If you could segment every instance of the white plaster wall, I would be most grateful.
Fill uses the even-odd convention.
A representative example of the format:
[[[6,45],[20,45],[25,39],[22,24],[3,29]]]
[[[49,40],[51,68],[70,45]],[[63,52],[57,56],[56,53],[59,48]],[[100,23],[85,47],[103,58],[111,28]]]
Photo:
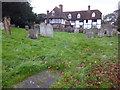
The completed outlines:
[[[94,22],[91,24],[95,25],[98,23]]]
[[[91,27],[91,25],[87,25],[87,28],[90,29]]]
[[[92,22],[92,20],[88,20],[88,24],[91,24]]]
[[[101,19],[98,19],[97,22],[97,24],[101,24]]]
[[[97,28],[100,29],[101,27],[101,25],[97,25]]]
[[[80,25],[83,25],[83,22],[80,22]]]

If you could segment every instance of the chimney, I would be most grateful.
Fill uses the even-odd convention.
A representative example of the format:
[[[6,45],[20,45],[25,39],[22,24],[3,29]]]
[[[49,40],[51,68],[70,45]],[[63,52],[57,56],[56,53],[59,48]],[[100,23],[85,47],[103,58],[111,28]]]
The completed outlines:
[[[88,10],[90,10],[90,5],[88,5]]]
[[[61,4],[60,3],[59,7],[61,10],[62,13],[63,11],[63,5]]]
[[[47,16],[49,14],[49,10],[47,10]]]
[[[90,5],[88,5],[88,12],[90,12]]]
[[[47,18],[46,22],[48,25],[49,21],[49,15],[48,17],[49,13],[49,10],[47,10]]]

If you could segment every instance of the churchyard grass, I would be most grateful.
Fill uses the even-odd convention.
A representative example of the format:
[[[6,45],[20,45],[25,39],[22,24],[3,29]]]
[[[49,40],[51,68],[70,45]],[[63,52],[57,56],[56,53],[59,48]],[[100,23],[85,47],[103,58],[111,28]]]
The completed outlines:
[[[39,36],[38,39],[33,40],[33,39],[28,38],[28,31],[18,28],[12,28],[11,31],[12,35],[7,35],[6,36],[5,31],[0,31],[1,34],[2,32],[2,83],[3,87],[12,87],[17,83],[28,77],[37,73],[44,70],[49,69],[61,72],[62,76],[58,78],[57,82],[50,86],[52,88],[83,88],[106,88],[117,87],[117,78],[115,77],[117,74],[117,69],[113,68],[116,66],[117,68],[117,59],[118,49],[117,51],[118,45],[118,40],[117,36],[114,36],[110,38],[108,37],[98,38],[100,37],[92,38],[86,38],[84,34],[73,33],[61,32],[54,32],[54,37],[47,37]]]

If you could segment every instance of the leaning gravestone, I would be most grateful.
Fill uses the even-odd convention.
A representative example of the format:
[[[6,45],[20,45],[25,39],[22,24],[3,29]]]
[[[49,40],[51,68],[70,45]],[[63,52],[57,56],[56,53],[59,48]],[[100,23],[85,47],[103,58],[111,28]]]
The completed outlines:
[[[103,37],[104,35],[104,31],[103,30],[99,30],[98,33],[98,37]]]
[[[40,35],[40,25],[39,24],[35,24],[34,26],[34,30],[35,28],[38,32],[38,35]]]
[[[53,27],[49,24],[47,24],[46,29],[46,36],[51,37],[53,37]]]
[[[113,35],[113,31],[111,30],[107,30],[106,36],[108,37],[112,37]]]
[[[3,30],[4,29],[4,25],[1,21],[0,23],[0,30]]]
[[[36,29],[32,30],[34,29],[30,29],[29,32],[28,37],[32,39],[37,39],[38,37],[38,31]]]
[[[7,35],[11,35],[10,26],[10,17],[4,17],[4,24],[5,30]]]
[[[73,28],[70,26],[69,26],[65,28],[65,31],[68,32],[73,32]]]
[[[27,25],[25,25],[25,29],[28,30],[29,30],[29,26]]]
[[[40,26],[40,35],[42,36],[46,36],[46,24],[45,23],[41,23]]]
[[[74,33],[79,33],[79,29],[77,28],[75,28],[74,31]]]
[[[89,38],[95,38],[95,35],[93,31],[91,30],[86,30],[86,37]]]

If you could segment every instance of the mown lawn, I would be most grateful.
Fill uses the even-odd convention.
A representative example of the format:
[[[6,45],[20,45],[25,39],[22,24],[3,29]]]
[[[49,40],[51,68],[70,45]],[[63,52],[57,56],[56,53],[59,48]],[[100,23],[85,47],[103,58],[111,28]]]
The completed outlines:
[[[28,32],[23,29],[13,28],[12,29],[12,35],[6,35],[4,31],[0,31],[2,34],[2,83],[3,87],[13,87],[13,85],[21,81],[29,76],[37,73],[46,69],[50,69],[59,71],[62,75],[62,77],[58,78],[57,82],[51,86],[49,87],[54,88],[114,88],[118,87],[117,72],[118,68],[117,64],[118,44],[118,40],[117,36],[115,36],[111,38],[106,37],[100,38],[97,37],[92,39],[88,38],[86,38],[84,34],[79,34],[63,32],[54,32],[54,37],[52,38],[39,36],[38,40],[33,40],[28,38]]]

